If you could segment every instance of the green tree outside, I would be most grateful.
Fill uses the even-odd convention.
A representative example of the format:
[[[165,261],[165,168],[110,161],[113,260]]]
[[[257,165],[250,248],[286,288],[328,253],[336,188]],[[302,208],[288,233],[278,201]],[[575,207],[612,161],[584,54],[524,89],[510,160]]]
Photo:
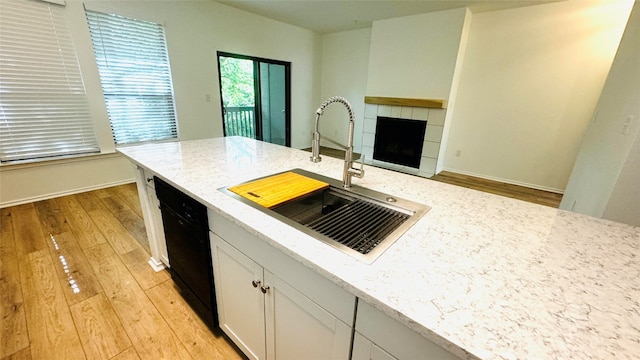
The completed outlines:
[[[223,102],[225,107],[241,107],[254,106],[255,102],[254,95],[254,85],[253,62],[254,61],[221,56],[220,59],[221,82]]]

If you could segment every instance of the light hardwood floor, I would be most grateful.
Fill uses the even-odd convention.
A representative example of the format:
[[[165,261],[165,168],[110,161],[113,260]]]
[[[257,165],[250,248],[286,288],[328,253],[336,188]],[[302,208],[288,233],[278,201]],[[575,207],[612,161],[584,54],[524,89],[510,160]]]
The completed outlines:
[[[331,148],[323,146],[320,146],[320,155],[324,156],[328,156],[340,159],[344,160],[345,156],[345,151],[343,150]],[[355,161],[360,159],[360,154],[354,152],[353,155],[353,160]],[[312,148],[304,148],[306,149],[301,149],[305,151],[311,152]]]
[[[444,171],[430,178],[433,180],[486,192],[517,199],[547,206],[558,208],[562,198],[562,194],[555,193],[501,182],[465,175]]]
[[[558,208],[562,198],[562,194],[555,193],[501,182],[450,172],[444,171],[430,178],[432,180],[482,191],[525,201],[552,207]],[[320,148],[320,154],[337,158],[344,159],[344,151],[322,146]],[[359,159],[360,154],[354,154],[354,160]],[[310,147],[302,150],[311,151]]]
[[[166,270],[155,273],[147,263],[149,250],[135,183],[111,188],[1,209],[0,236],[0,359],[240,359],[244,358],[221,332],[211,332],[184,301]]]

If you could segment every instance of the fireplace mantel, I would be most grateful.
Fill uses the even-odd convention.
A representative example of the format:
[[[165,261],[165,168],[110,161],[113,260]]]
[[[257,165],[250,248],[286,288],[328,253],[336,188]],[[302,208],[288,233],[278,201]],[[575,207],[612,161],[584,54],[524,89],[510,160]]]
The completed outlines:
[[[443,109],[446,108],[446,100],[428,99],[397,98],[389,97],[381,97],[365,96],[364,102],[367,104],[385,105],[414,107]]]

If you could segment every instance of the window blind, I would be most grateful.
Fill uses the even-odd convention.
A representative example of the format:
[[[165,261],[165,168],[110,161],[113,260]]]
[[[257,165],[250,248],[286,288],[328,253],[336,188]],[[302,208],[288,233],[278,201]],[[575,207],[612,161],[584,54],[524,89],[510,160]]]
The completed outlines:
[[[91,120],[88,102],[73,43],[65,21],[64,8],[58,5],[26,0],[16,1],[0,1],[0,161],[4,162],[98,152],[99,150]]]
[[[177,138],[177,133],[172,86],[164,29],[162,25],[154,23],[86,10],[86,14],[88,22],[114,140],[118,144],[123,144],[147,141],[173,139]]]

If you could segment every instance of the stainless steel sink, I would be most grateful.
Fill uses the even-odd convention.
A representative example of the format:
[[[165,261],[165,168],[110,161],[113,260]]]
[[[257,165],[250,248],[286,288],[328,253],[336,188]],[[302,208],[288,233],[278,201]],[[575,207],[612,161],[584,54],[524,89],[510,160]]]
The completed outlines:
[[[431,209],[428,206],[392,196],[354,185],[349,189],[344,189],[340,181],[300,169],[295,169],[290,171],[328,183],[330,187],[310,194],[270,209],[257,204],[233,193],[225,187],[218,190],[262,211],[279,220],[366,263],[372,263],[406,231]]]

